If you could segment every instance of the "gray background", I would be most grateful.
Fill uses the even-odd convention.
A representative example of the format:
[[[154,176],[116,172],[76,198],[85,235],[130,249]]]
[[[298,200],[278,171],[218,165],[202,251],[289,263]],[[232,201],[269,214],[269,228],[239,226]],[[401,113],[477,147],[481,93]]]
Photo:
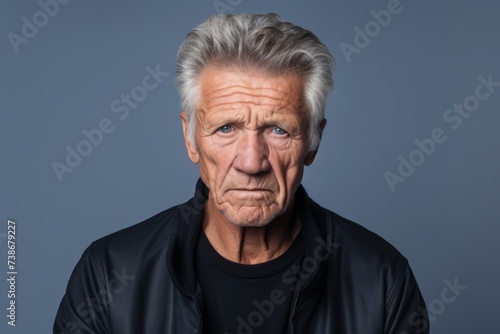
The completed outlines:
[[[221,0],[232,5],[223,10],[238,12],[277,12],[284,18],[312,30],[327,44],[337,58],[336,90],[329,100],[327,113],[328,123],[316,162],[307,169],[303,183],[311,196],[321,204],[375,231],[397,247],[409,260],[432,314],[432,333],[483,333],[496,331],[499,312],[499,236],[500,200],[499,154],[500,86],[455,130],[442,118],[447,109],[474,94],[479,75],[500,82],[499,3],[494,1],[447,1],[401,0],[401,12],[348,61],[340,46],[342,42],[354,45],[355,26],[362,28],[373,19],[369,11],[386,9],[389,1],[279,1]],[[189,162],[181,138],[178,97],[173,74],[177,47],[190,29],[218,10],[212,1],[93,1],[70,1],[15,52],[7,36],[10,31],[21,36],[24,16],[30,21],[42,9],[36,1],[5,1],[0,5],[1,99],[0,135],[1,163],[0,219],[1,277],[6,276],[6,219],[17,221],[18,272],[17,327],[6,326],[6,279],[0,279],[1,333],[49,333],[70,273],[85,247],[101,236],[139,222],[191,197],[198,174],[196,166]],[[413,140],[429,138],[434,128],[441,128],[448,137],[403,183],[397,183],[393,192],[383,176],[386,171],[397,173],[399,154],[407,159],[417,147]],[[71,173],[65,173],[60,183],[51,166],[53,161],[64,163],[67,144],[73,148],[85,138],[81,131],[95,129],[103,118],[109,118],[115,127]],[[157,67],[171,74],[122,120],[110,108],[113,101],[142,83],[146,66]],[[452,303],[443,303],[441,296],[446,280],[468,286]]]

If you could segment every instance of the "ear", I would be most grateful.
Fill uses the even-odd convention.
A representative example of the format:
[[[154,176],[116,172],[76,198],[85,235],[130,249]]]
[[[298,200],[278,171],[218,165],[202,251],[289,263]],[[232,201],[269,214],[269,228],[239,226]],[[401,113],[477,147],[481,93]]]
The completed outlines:
[[[326,125],[327,121],[326,119],[323,119],[319,125],[319,126],[317,130],[319,133],[319,140],[318,144],[314,149],[307,153],[304,162],[305,165],[308,166],[312,164],[316,156],[317,152],[319,148],[319,142],[321,141],[322,135],[323,130]]]
[[[195,143],[191,143],[191,141],[188,134],[187,127],[188,129],[186,115],[184,111],[183,110],[180,114],[180,115],[182,122],[184,140],[187,150],[188,155],[191,161],[196,164],[199,162],[199,155]]]

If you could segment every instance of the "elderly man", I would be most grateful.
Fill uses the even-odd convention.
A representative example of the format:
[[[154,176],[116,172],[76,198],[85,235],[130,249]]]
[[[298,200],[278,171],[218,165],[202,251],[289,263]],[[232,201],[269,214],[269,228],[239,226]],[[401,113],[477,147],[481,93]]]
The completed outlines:
[[[179,50],[177,71],[183,110],[181,116],[185,142],[190,160],[199,165],[200,176],[194,197],[185,204],[171,208],[141,223],[98,240],[87,249],[73,272],[56,318],[54,333],[117,333],[121,334],[158,333],[315,333],[372,334],[428,333],[428,321],[424,303],[407,260],[387,242],[360,226],[321,207],[310,199],[300,184],[305,166],[310,165],[314,160],[326,122],[324,114],[327,95],[332,88],[333,58],[326,47],[311,32],[271,15],[224,15],[212,17],[189,33]]]

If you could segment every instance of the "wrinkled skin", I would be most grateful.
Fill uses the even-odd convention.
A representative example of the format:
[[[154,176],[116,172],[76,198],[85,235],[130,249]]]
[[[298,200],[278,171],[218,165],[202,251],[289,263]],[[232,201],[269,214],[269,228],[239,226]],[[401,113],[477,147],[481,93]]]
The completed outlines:
[[[200,100],[196,115],[195,144],[187,138],[185,114],[181,113],[188,155],[193,162],[199,164],[201,178],[210,190],[205,212],[204,224],[205,232],[216,249],[229,247],[239,254],[233,258],[242,260],[246,248],[257,255],[262,251],[272,251],[271,258],[283,252],[276,249],[286,248],[301,227],[293,223],[291,212],[295,192],[300,184],[305,166],[313,162],[317,150],[309,150],[309,114],[303,104],[303,83],[300,75],[293,73],[277,76],[270,76],[260,72],[246,72],[216,68],[206,68],[200,76],[201,90]],[[317,131],[321,133],[325,120]],[[244,247],[245,242],[252,247]]]

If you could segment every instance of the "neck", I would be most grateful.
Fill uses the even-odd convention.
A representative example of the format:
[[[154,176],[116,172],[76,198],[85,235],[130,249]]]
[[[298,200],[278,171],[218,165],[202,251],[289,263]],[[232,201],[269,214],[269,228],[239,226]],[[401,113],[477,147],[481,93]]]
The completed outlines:
[[[218,253],[225,258],[231,261],[244,264],[256,264],[267,262],[280,256],[288,249],[300,231],[300,221],[294,214],[293,205],[292,205],[285,213],[268,224],[260,227],[245,227],[239,226],[229,221],[221,214],[207,207],[205,209],[203,220],[203,229],[207,237],[211,244]]]

